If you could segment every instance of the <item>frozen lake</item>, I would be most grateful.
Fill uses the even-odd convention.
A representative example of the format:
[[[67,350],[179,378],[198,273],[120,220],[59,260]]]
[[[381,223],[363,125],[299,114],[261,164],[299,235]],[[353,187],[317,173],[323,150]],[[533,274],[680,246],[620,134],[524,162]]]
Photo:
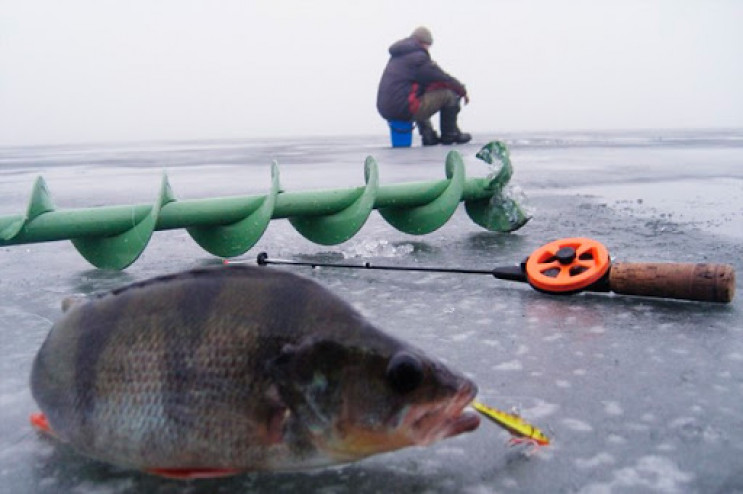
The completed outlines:
[[[322,283],[352,303],[380,327],[441,358],[477,381],[482,402],[507,410],[513,408],[552,437],[553,444],[530,456],[506,445],[508,434],[485,420],[475,433],[446,440],[427,448],[411,448],[340,467],[302,473],[250,474],[228,479],[182,483],[106,466],[83,458],[32,433],[27,418],[36,408],[27,386],[31,362],[67,294],[95,292],[161,274],[219,262],[197,246],[183,230],[156,232],[141,258],[123,273],[93,269],[67,241],[0,247],[0,492],[295,492],[557,492],[743,492],[743,310],[740,281],[732,304],[721,305],[586,293],[567,297],[548,296],[526,286],[485,276],[291,268]],[[368,154],[378,159],[381,185],[443,179],[445,152],[456,148],[463,156],[469,177],[485,177],[489,168],[473,156],[486,141],[500,138],[509,144],[514,170],[512,184],[526,195],[533,220],[511,235],[487,232],[471,222],[461,207],[447,224],[428,236],[411,236],[393,229],[375,211],[357,236],[333,248],[314,244],[300,236],[285,219],[274,221],[245,259],[266,250],[272,257],[487,269],[520,261],[538,247],[560,237],[587,236],[603,242],[617,261],[727,262],[743,277],[743,132],[660,132],[600,134],[476,135],[473,143],[456,147],[389,149],[386,137],[185,142],[118,145],[0,148],[0,216],[24,213],[34,177],[43,175],[58,209],[154,202],[165,169],[178,200],[263,193],[268,189],[271,160],[278,160],[284,191],[299,191],[363,185],[363,161]]]

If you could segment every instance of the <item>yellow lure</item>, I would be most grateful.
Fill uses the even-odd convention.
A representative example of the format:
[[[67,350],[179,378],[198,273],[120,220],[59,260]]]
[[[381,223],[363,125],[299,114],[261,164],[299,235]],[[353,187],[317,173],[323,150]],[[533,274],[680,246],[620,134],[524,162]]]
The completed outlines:
[[[545,446],[550,444],[550,439],[539,429],[525,421],[517,415],[508,413],[485,405],[474,400],[471,405],[479,412],[506,430],[511,434],[519,439],[514,438],[512,442],[516,443],[524,441],[534,443],[539,446]]]

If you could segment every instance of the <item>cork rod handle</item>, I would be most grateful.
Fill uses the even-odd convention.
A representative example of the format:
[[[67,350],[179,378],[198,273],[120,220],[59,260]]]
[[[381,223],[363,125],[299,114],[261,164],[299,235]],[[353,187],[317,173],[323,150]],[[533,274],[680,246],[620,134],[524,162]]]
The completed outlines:
[[[727,303],[733,299],[735,288],[735,272],[732,266],[724,264],[647,263],[613,263],[610,269],[609,284],[611,290],[620,294]]]

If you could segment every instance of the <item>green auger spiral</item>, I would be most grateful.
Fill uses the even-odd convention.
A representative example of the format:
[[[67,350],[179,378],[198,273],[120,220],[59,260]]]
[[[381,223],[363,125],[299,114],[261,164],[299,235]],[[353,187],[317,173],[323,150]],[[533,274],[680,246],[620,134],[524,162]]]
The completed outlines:
[[[287,218],[297,231],[312,242],[325,245],[335,245],[350,239],[362,228],[374,208],[378,209],[383,218],[395,228],[406,233],[418,235],[430,233],[445,224],[454,213],[460,201],[464,201],[467,213],[474,222],[488,230],[507,232],[520,228],[530,219],[512,199],[504,200],[503,189],[511,177],[512,169],[505,144],[495,141],[485,146],[477,156],[489,162],[494,154],[502,163],[499,171],[484,178],[466,179],[464,163],[457,151],[448,152],[445,166],[447,179],[440,181],[379,186],[378,166],[373,157],[367,157],[365,164],[365,187],[288,193],[280,190],[278,164],[271,164],[271,189],[265,196],[243,196],[177,201],[164,174],[159,196],[153,205],[114,206],[71,210],[55,210],[45,182],[41,176],[35,181],[26,214],[0,217],[0,246],[70,239],[77,250],[94,266],[105,269],[124,269],[135,261],[146,247],[154,231],[184,228],[201,247],[213,255],[225,258],[238,256],[249,250],[263,235],[271,219]]]

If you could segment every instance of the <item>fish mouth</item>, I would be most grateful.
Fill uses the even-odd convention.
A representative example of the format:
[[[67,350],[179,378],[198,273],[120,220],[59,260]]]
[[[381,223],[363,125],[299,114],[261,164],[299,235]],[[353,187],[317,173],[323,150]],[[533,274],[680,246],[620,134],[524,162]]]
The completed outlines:
[[[478,428],[480,421],[479,415],[471,410],[465,410],[477,394],[477,388],[472,382],[466,382],[456,393],[451,400],[433,405],[429,404],[410,409],[408,421],[413,441],[416,445],[427,445],[442,439],[473,431]]]
[[[369,455],[385,451],[390,451],[410,446],[426,446],[439,440],[476,430],[480,423],[480,416],[470,406],[477,393],[477,386],[469,380],[463,380],[456,392],[443,399],[407,405],[388,419],[382,429],[371,430],[362,426],[346,424],[335,440],[327,441],[318,438],[317,447],[336,461],[354,461]]]

